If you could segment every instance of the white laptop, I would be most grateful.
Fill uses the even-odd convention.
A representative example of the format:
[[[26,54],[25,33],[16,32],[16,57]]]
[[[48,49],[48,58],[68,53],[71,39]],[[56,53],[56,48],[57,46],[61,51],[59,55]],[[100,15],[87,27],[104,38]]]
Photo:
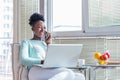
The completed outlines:
[[[70,68],[77,67],[77,61],[80,57],[80,54],[82,50],[83,45],[81,44],[49,44],[48,47],[46,57],[43,65],[42,66],[43,68],[47,68],[62,67],[69,67]]]

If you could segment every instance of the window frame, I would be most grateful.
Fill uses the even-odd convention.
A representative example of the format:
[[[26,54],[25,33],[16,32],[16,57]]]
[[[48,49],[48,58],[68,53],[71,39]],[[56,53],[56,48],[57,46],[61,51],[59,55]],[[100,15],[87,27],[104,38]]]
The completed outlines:
[[[116,26],[104,27],[99,27],[95,28],[89,27],[89,13],[88,4],[88,0],[82,0],[82,30],[80,31],[68,31],[56,32],[52,32],[52,25],[53,21],[52,16],[53,16],[52,12],[53,10],[52,9],[53,5],[52,7],[53,0],[47,0],[47,15],[46,13],[47,17],[47,21],[48,31],[50,31],[52,33],[53,37],[88,37],[86,36],[91,37],[89,36],[94,37],[100,36],[98,37],[103,36],[119,36],[120,34],[120,26]]]

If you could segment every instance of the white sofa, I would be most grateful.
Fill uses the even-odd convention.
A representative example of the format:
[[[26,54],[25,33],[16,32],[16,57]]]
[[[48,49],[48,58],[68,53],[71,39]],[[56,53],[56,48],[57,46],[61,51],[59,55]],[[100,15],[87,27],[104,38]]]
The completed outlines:
[[[27,69],[22,66],[24,65],[21,65],[19,59],[20,45],[19,43],[14,43],[11,45],[12,49],[12,66],[13,76],[13,80],[28,80],[28,73]]]

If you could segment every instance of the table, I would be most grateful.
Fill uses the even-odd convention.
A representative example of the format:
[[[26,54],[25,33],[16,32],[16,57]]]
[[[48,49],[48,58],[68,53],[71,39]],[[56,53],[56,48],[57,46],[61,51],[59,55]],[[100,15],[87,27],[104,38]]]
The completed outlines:
[[[109,69],[120,68],[120,65],[82,65],[87,68],[86,69],[90,70],[89,71],[89,80],[91,80],[91,70],[93,69],[94,76],[94,80],[96,80],[96,70],[99,69]]]

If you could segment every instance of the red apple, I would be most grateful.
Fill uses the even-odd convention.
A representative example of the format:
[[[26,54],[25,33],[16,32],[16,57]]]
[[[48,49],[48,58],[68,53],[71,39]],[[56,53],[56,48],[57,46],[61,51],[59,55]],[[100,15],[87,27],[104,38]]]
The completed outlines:
[[[108,57],[109,59],[110,57],[110,53],[109,52],[105,52],[105,53]]]
[[[108,60],[108,56],[105,54],[104,54],[99,58],[102,60]]]

